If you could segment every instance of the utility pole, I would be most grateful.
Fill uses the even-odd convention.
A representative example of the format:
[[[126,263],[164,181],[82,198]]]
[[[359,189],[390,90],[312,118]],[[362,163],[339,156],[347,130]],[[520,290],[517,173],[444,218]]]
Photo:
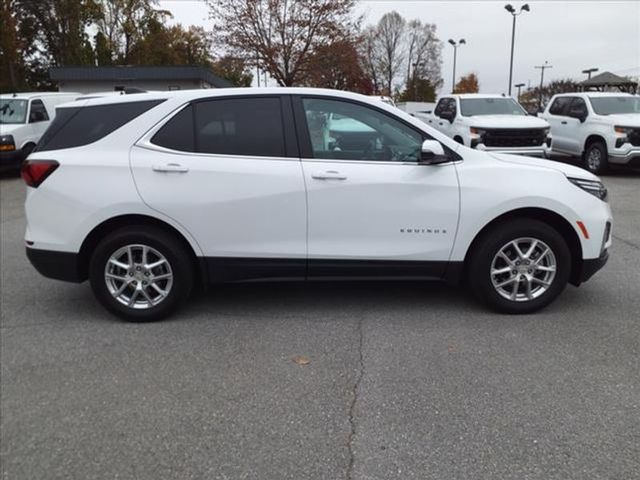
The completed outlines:
[[[525,87],[525,83],[521,83],[514,85],[518,90],[517,97],[518,102],[520,101],[521,89],[524,85]]]
[[[552,68],[552,65],[548,64],[548,60],[547,62],[546,59],[544,64],[539,66],[534,66],[534,68],[542,70],[541,71],[541,77],[539,91],[539,111],[543,110],[542,109],[542,90],[544,78],[544,70],[547,68]]]

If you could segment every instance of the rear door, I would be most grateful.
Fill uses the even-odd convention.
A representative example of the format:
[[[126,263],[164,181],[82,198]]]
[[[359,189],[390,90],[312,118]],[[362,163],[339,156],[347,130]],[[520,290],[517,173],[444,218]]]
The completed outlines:
[[[50,123],[50,119],[49,114],[42,100],[38,99],[33,99],[30,103],[28,118],[28,142],[37,143],[40,138],[49,125]]]
[[[334,97],[303,96],[295,99],[296,124],[303,156],[302,163],[307,187],[309,276],[322,277],[337,275],[364,276],[377,275],[400,276],[412,275],[438,277],[442,275],[447,264],[455,236],[459,206],[458,183],[454,164],[418,165],[422,142],[427,135],[393,116],[370,105]]]
[[[148,205],[178,222],[194,236],[207,258],[210,276],[214,280],[236,280],[271,277],[304,277],[306,264],[306,203],[304,182],[295,139],[289,98],[279,96],[247,96],[205,99],[185,106],[160,128],[155,129],[132,149],[131,162],[134,176],[142,198]]]
[[[549,109],[549,113],[546,119],[550,123],[552,138],[552,149],[564,153],[575,153],[572,149],[572,143],[570,138],[571,132],[570,120],[573,125],[573,119],[568,116],[568,112],[571,102],[574,97],[564,96],[555,98]]]

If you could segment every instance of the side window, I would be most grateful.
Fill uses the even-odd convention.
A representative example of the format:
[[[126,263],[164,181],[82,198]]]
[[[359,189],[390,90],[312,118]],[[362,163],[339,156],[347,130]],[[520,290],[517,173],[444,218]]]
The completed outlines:
[[[282,157],[286,156],[281,103],[279,98],[265,97],[254,97],[250,98],[233,98],[209,100],[195,103],[195,126],[196,136],[195,151],[203,153],[258,156]]]
[[[29,123],[35,123],[49,120],[49,116],[43,103],[41,100],[33,100],[31,103],[31,107],[29,117]]]
[[[58,108],[56,116],[41,138],[36,147],[37,151],[45,151],[76,147],[86,145],[98,141],[142,114],[163,102],[165,100],[152,100],[81,107]]]
[[[444,109],[447,99],[445,98],[441,98],[443,99],[440,99],[434,111],[434,114],[437,116],[441,116],[442,113]]]
[[[307,98],[302,101],[314,158],[349,160],[415,162],[420,158],[423,135],[390,116],[372,108],[350,102],[315,98]]]
[[[574,97],[569,107],[568,115],[575,118],[580,118],[584,119],[588,116],[588,112],[586,104],[584,100],[579,97]]]
[[[195,152],[195,134],[193,114],[193,105],[188,105],[168,121],[151,139],[151,143],[173,150]]]
[[[455,98],[449,98],[448,113],[450,117],[451,118],[455,118],[455,117],[457,113],[456,100]]]
[[[553,115],[565,116],[568,106],[571,102],[572,97],[557,97],[554,101],[549,110],[549,113]]]

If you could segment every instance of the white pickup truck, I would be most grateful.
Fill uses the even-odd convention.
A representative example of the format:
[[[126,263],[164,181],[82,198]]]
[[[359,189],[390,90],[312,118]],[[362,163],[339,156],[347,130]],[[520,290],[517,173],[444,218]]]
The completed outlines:
[[[581,157],[585,168],[593,173],[602,174],[607,170],[609,164],[615,164],[640,167],[640,96],[621,93],[586,92],[580,93],[557,94],[553,97],[541,117],[550,123],[553,138],[552,151]]]
[[[431,114],[415,113],[414,116],[452,138],[465,146],[482,150],[542,157],[547,157],[550,150],[551,141],[549,124],[540,118],[529,116],[522,106],[512,98],[499,95],[477,94],[459,94],[441,97]]]

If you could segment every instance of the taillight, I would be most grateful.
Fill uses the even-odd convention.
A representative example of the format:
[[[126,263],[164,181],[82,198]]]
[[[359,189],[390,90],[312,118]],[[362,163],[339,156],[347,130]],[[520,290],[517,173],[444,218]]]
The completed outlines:
[[[36,188],[50,175],[58,168],[59,164],[56,160],[27,160],[23,162],[21,169],[21,175],[26,184],[31,187]]]

